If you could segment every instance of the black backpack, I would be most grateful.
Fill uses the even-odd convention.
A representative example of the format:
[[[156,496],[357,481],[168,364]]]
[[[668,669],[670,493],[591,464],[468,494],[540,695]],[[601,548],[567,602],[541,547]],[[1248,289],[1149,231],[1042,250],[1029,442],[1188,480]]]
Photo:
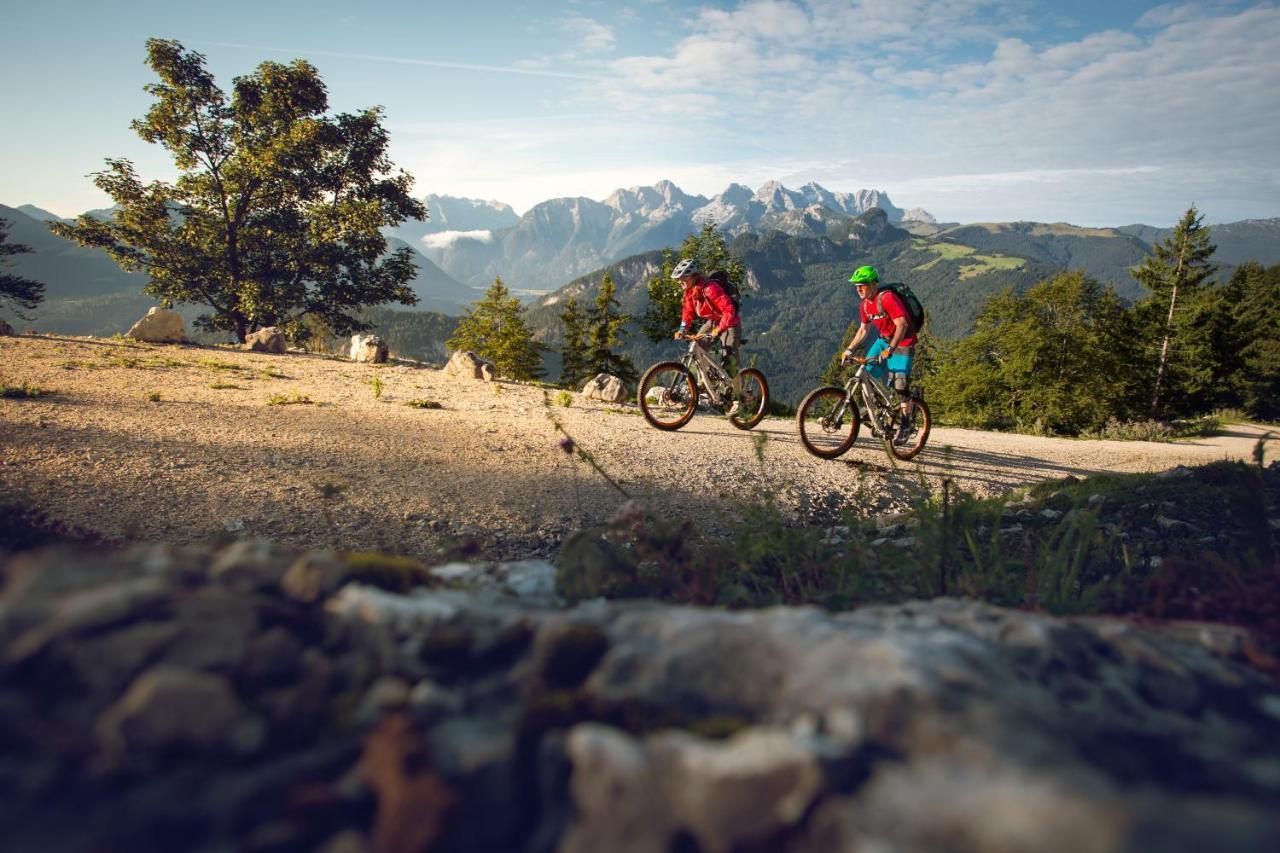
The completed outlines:
[[[736,311],[740,310],[740,293],[738,287],[730,279],[727,271],[723,270],[716,270],[709,273],[706,280],[714,282],[720,285],[733,304]]]
[[[880,294],[887,290],[896,294],[904,303],[913,326],[912,332],[919,332],[923,327],[925,320],[925,311],[923,305],[911,290],[909,286],[904,283],[879,283],[876,305],[877,312],[883,311],[880,301]]]

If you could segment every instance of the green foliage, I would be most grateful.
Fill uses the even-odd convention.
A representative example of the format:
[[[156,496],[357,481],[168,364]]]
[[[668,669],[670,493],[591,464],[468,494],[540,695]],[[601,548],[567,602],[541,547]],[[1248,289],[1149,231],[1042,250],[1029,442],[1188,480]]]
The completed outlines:
[[[578,308],[576,299],[570,297],[565,304],[565,310],[559,315],[563,331],[563,341],[561,351],[562,368],[561,381],[576,387],[589,376],[587,364],[586,335],[585,321]]]
[[[403,594],[417,587],[435,585],[435,580],[428,570],[417,560],[407,557],[376,552],[347,552],[341,556],[348,569],[347,580]]]
[[[1194,392],[1195,386],[1214,374],[1214,366],[1180,351],[1189,342],[1203,333],[1194,325],[1200,318],[1196,311],[1178,311],[1185,305],[1194,306],[1199,296],[1199,289],[1215,270],[1209,260],[1216,248],[1210,241],[1210,229],[1202,224],[1203,217],[1193,205],[1186,212],[1169,237],[1154,246],[1151,254],[1131,272],[1133,277],[1150,291],[1151,296],[1140,305],[1137,316],[1145,321],[1139,332],[1141,338],[1151,342],[1155,368],[1151,383],[1150,413],[1154,417],[1169,409],[1176,411],[1194,405],[1179,397]],[[1167,404],[1161,394],[1167,382],[1171,399]]]
[[[669,250],[663,251],[664,259],[658,276],[650,279],[647,285],[648,303],[641,325],[642,332],[650,341],[657,342],[670,338],[681,321],[682,291],[680,284],[670,278],[671,271],[679,260],[694,258],[704,274],[716,269],[724,269],[745,299],[746,295],[744,287],[746,268],[740,259],[731,255],[723,235],[714,223],[706,222],[699,233],[687,236],[678,253],[673,255]]]
[[[428,410],[438,410],[444,408],[442,404],[437,401],[425,399],[412,399],[405,402],[404,405],[414,408]]]
[[[562,390],[563,391],[558,392],[555,399],[557,404],[566,408],[571,407],[573,400],[573,395],[571,392]]]
[[[1280,419],[1280,263],[1265,269],[1254,261],[1238,268],[1224,289],[1225,313],[1235,321],[1236,336],[1225,344],[1237,346],[1240,359],[1240,402],[1253,416],[1268,420]]]
[[[210,383],[207,387],[214,390],[245,390],[244,387],[233,383]]]
[[[541,354],[546,348],[535,341],[524,320],[525,308],[517,297],[512,296],[500,278],[496,278],[482,299],[474,304],[460,320],[457,328],[446,344],[451,351],[468,350],[493,363],[499,375],[516,380],[531,380],[542,376]]]
[[[146,399],[150,402],[160,402],[162,398],[159,391],[153,391],[146,394]]]
[[[615,297],[616,288],[610,275],[607,271],[603,277],[593,309],[587,314],[585,341],[584,378],[606,373],[617,377],[631,386],[638,381],[639,376],[632,360],[616,352],[621,345],[625,326],[631,318],[619,312],[619,305]]]
[[[384,389],[384,384],[379,376],[374,376],[370,381],[371,389],[375,399],[380,399]]]
[[[7,243],[9,226],[8,220],[0,218],[0,304],[9,303],[21,319],[31,319],[21,312],[33,309],[44,299],[45,284],[3,271],[9,256],[31,252],[32,248],[20,243]]]
[[[175,183],[143,182],[128,159],[107,159],[108,168],[94,179],[119,207],[106,222],[84,215],[73,224],[51,223],[54,233],[105,251],[125,270],[144,270],[150,278],[144,290],[168,308],[177,303],[199,303],[213,310],[196,322],[203,330],[228,330],[242,343],[247,333],[265,326],[282,326],[295,341],[304,334],[303,318],[316,315],[340,335],[365,327],[351,313],[368,304],[417,301],[407,285],[416,272],[407,248],[388,254],[380,228],[427,215],[424,206],[409,195],[412,178],[402,171],[393,174],[379,108],[328,116],[327,93],[316,69],[305,61],[261,63],[251,75],[236,78],[230,98],[216,84],[201,55],[172,40],[151,39],[147,41],[148,64],[161,80],[146,87],[155,100],[147,115],[131,125],[143,140],[166,148],[180,174]]]
[[[1123,378],[1131,369],[1127,318],[1118,297],[1081,273],[1064,273],[1034,286],[1021,297],[1009,291],[989,301],[978,317],[976,332],[937,353],[937,369],[927,379],[930,403],[937,418],[961,425],[1072,433],[1099,426],[1124,411],[1129,399]]]

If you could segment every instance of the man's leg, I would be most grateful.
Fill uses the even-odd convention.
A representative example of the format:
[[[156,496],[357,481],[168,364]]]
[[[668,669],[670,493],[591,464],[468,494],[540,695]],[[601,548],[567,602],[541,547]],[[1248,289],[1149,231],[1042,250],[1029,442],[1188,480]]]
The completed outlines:
[[[741,394],[741,381],[738,375],[738,359],[741,336],[740,326],[721,331],[720,340],[724,353],[723,368],[732,380],[734,400],[739,399]]]

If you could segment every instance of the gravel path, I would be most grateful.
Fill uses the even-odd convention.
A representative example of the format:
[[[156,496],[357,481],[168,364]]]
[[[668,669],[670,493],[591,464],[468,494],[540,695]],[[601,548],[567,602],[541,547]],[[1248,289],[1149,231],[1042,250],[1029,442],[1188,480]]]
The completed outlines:
[[[569,408],[554,404],[558,392],[529,385],[464,381],[418,365],[369,366],[308,354],[268,355],[221,348],[140,345],[111,340],[43,336],[0,339],[0,379],[9,385],[29,382],[53,392],[36,399],[0,399],[0,495],[23,494],[52,517],[120,538],[194,543],[232,534],[262,536],[304,546],[340,543],[347,548],[385,548],[426,557],[458,542],[487,557],[552,556],[563,536],[589,522],[607,519],[625,499],[601,477],[561,449],[552,416],[632,496],[661,511],[686,514],[713,531],[733,500],[768,485],[800,517],[824,522],[853,502],[871,512],[897,511],[928,493],[948,474],[967,491],[994,495],[1044,479],[1109,471],[1148,471],[1227,458],[1249,458],[1261,429],[1240,424],[1224,436],[1179,444],[1058,439],[938,428],[918,460],[891,467],[881,448],[864,435],[840,461],[823,461],[804,452],[791,420],[767,419],[752,433],[735,430],[722,418],[702,414],[677,433],[650,428],[633,404],[607,405],[574,396]],[[442,409],[411,408],[413,399],[441,403]],[[321,498],[325,486],[344,487],[335,498]],[[272,397],[309,402],[268,404]]]

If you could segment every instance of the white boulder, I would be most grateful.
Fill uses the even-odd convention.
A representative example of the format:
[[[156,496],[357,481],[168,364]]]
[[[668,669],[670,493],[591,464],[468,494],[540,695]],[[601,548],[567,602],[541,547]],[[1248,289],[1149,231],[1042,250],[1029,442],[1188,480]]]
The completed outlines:
[[[625,401],[628,397],[626,386],[620,378],[601,372],[583,386],[582,391],[587,399],[599,400],[609,403],[620,403]]]
[[[140,341],[161,343],[166,342],[186,342],[187,338],[182,317],[177,312],[153,306],[145,316],[138,320],[126,333],[126,337]]]
[[[351,339],[350,350],[350,357],[353,361],[369,363],[385,363],[388,358],[388,348],[385,342],[376,335],[354,334]]]
[[[469,351],[462,350],[454,353],[450,358],[444,369],[445,374],[457,377],[487,381],[492,381],[495,375],[495,368],[493,364],[481,358]]]

